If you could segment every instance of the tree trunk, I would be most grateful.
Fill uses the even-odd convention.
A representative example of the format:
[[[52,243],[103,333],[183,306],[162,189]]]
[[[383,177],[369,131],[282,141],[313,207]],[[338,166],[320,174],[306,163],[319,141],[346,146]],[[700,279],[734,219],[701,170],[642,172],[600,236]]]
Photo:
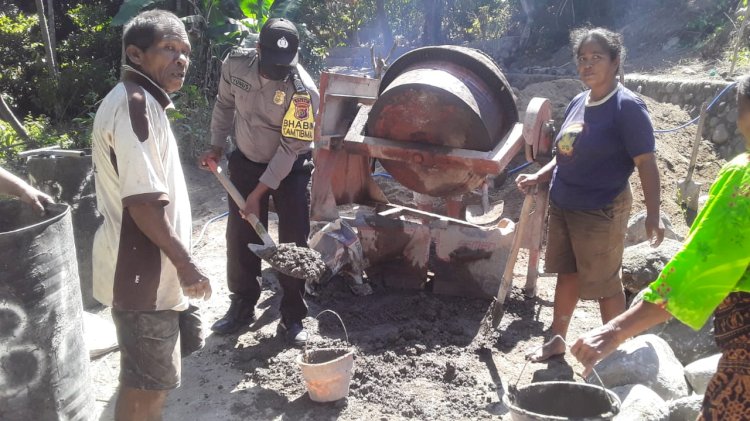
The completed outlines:
[[[48,65],[51,76],[56,80],[58,79],[58,75],[57,68],[54,57],[53,48],[50,37],[49,28],[47,24],[47,21],[44,10],[44,5],[43,0],[35,0],[36,2],[37,12],[41,31],[45,48],[47,65]]]
[[[530,44],[530,41],[535,24],[534,20],[535,12],[535,6],[532,0],[521,0],[520,2],[521,6],[525,19],[519,42],[519,47],[523,49]]]
[[[424,7],[425,19],[422,36],[422,45],[436,45],[442,43],[442,28],[443,6],[443,0],[423,0]]]
[[[16,117],[6,102],[5,102],[2,94],[0,94],[0,119],[1,119],[9,123],[14,130],[25,142],[29,142],[31,140],[27,132],[24,127]]]
[[[393,34],[390,26],[388,20],[387,15],[385,9],[385,0],[376,0],[376,13],[377,19],[383,38],[383,43],[384,51],[392,46],[394,42]]]
[[[55,19],[54,0],[47,0],[47,8],[48,22],[50,42],[51,50],[56,64],[57,61],[55,53],[56,51],[56,40],[55,23]]]

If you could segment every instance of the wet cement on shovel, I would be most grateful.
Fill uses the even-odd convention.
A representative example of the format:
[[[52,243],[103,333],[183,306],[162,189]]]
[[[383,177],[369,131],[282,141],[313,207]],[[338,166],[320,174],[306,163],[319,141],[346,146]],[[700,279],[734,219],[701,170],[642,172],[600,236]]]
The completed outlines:
[[[266,248],[262,250],[256,250],[256,252],[262,259],[266,261],[275,269],[284,274],[311,282],[317,282],[326,270],[326,266],[322,259],[321,255],[318,251],[304,247],[300,247],[292,243],[283,243],[275,247]]]

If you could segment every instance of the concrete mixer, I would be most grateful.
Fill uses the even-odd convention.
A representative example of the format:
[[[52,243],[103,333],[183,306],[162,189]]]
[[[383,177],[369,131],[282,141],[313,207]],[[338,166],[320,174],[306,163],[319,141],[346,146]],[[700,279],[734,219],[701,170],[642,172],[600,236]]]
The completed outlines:
[[[508,263],[515,227],[511,220],[503,219],[494,227],[480,227],[466,222],[391,204],[372,178],[375,158],[397,182],[416,192],[441,197],[469,192],[482,185],[488,176],[500,175],[517,155],[523,154],[528,162],[549,159],[552,139],[551,107],[548,99],[534,98],[529,105],[523,123],[518,123],[518,113],[510,86],[499,68],[490,57],[477,50],[456,46],[437,46],[416,49],[403,55],[391,65],[381,80],[323,72],[320,79],[321,106],[317,117],[315,137],[315,165],[311,194],[311,216],[314,221],[331,221],[341,218],[337,206],[354,203],[371,206],[373,211],[364,211],[349,222],[356,227],[364,250],[368,278],[381,280],[385,285],[403,288],[424,288],[430,281],[435,292],[484,297],[494,296],[498,290],[504,266]],[[528,235],[519,244],[530,252],[526,294],[534,295],[547,201],[546,188],[540,188],[536,200],[536,211],[528,219]]]

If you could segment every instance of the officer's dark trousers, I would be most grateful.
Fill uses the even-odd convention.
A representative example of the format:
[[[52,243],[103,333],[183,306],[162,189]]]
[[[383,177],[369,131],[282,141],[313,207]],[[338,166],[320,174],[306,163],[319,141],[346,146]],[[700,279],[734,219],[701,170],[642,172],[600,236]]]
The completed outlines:
[[[261,274],[261,260],[247,248],[248,243],[263,244],[249,223],[240,217],[238,206],[228,197],[229,211],[226,234],[227,248],[227,277],[228,287],[231,293],[249,299],[255,306],[260,296],[260,285],[257,279]],[[278,189],[270,191],[279,219],[279,243],[295,243],[299,246],[307,246],[307,239],[310,229],[307,187],[311,177],[312,166],[309,153],[296,161],[289,175],[283,179]],[[283,293],[280,309],[282,319],[286,324],[302,320],[307,314],[307,308],[303,298],[305,281],[279,273],[279,280]],[[247,159],[239,150],[234,150],[229,159],[230,178],[244,198],[256,187],[267,165],[253,162]],[[268,225],[268,195],[261,200],[259,220],[266,226]]]

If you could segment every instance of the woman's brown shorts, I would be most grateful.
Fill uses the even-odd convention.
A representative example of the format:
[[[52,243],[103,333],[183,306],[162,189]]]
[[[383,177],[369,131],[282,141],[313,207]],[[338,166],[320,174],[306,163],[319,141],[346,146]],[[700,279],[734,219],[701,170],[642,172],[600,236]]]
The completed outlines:
[[[579,296],[583,299],[596,299],[610,297],[622,291],[621,270],[625,234],[632,203],[632,194],[629,186],[618,195],[610,205],[602,209],[592,210],[564,210],[550,203],[546,254],[545,259],[545,272],[550,273],[567,274],[577,273],[581,287]]]

